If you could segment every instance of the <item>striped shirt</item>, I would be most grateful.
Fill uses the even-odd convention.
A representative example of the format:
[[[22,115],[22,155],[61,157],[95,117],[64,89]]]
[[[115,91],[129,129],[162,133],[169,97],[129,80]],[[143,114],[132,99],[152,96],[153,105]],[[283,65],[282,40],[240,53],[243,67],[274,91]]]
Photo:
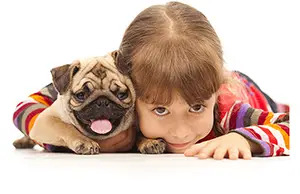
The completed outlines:
[[[58,93],[57,92],[54,87],[53,84],[50,84],[40,90],[39,92],[31,94],[27,99],[23,101],[18,104],[15,111],[13,115],[13,122],[16,127],[26,136],[29,136],[30,131],[32,128],[35,121],[39,114],[53,103],[57,98]],[[57,149],[61,149],[57,146],[55,146],[48,144],[44,144],[34,141],[42,147],[49,151],[54,151]]]
[[[260,90],[257,85],[242,74],[237,72],[231,74],[243,82],[242,87],[239,87],[236,93],[232,92],[227,85],[222,85],[220,90],[222,91],[218,97],[219,117],[220,124],[224,134],[235,132],[240,134],[247,139],[259,144],[263,151],[261,154],[257,154],[256,156],[272,156],[289,155],[289,112],[289,106],[287,105],[271,103],[269,97]],[[24,134],[28,136],[37,116],[57,99],[57,93],[52,84],[50,84],[38,92],[30,95],[28,99],[18,104],[14,113],[13,118],[14,125]],[[198,143],[218,137],[213,129],[205,138],[201,139]],[[48,150],[53,151],[58,147],[52,145],[36,143]],[[276,106],[277,112],[281,110],[281,113],[275,113],[271,110]]]
[[[238,133],[244,137],[248,140],[255,142],[259,144],[263,151],[262,153],[253,156],[272,156],[289,155],[289,151],[290,147],[289,142],[289,117],[288,113],[275,113],[252,108],[249,104],[238,101],[229,109],[225,116],[221,121],[221,126],[223,129],[225,134],[234,132]],[[204,138],[196,143],[199,143],[218,137],[213,130]]]
[[[253,81],[246,76],[238,72],[233,72],[232,75],[239,79],[243,84],[233,92],[229,90],[227,85],[222,85],[220,94],[218,97],[219,114],[220,118],[219,119],[223,134],[231,133],[233,132],[238,133],[249,140],[259,144],[263,151],[262,153],[253,155],[255,156],[272,156],[289,155],[289,148],[290,150],[289,141],[289,106],[284,104],[275,103],[264,93],[260,89]],[[197,144],[217,137],[216,133],[213,129],[205,138],[201,139]],[[272,112],[272,107],[276,109],[277,113]]]

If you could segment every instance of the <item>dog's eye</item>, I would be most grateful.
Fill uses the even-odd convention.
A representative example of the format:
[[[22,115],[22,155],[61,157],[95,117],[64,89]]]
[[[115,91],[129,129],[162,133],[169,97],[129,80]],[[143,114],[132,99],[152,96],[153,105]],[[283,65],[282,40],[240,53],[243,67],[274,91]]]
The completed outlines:
[[[119,100],[125,100],[128,96],[128,92],[118,92],[117,95],[116,95]]]
[[[74,94],[74,98],[79,102],[84,102],[88,97],[91,93],[91,92],[87,85],[84,85],[83,89]]]
[[[75,94],[76,101],[77,99],[80,103],[81,102],[85,100],[85,93],[83,92],[79,92]]]

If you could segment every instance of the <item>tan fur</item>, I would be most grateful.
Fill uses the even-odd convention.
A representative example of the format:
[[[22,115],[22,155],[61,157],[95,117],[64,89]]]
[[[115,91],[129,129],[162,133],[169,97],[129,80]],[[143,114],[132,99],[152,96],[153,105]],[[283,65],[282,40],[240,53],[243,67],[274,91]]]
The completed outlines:
[[[59,94],[56,101],[48,108],[43,111],[37,118],[29,134],[30,138],[38,142],[59,146],[64,146],[69,148],[78,154],[96,154],[100,152],[100,145],[96,142],[116,135],[125,130],[128,130],[132,125],[134,117],[134,112],[135,92],[129,77],[122,75],[116,68],[113,57],[109,54],[103,57],[94,57],[74,62],[71,66],[80,66],[79,71],[72,77],[71,84],[65,93]],[[82,128],[73,114],[73,110],[80,110],[100,96],[103,95],[128,110],[118,126],[111,134],[107,135],[92,136]],[[81,104],[72,99],[72,94],[80,89],[87,80],[89,89],[93,91],[91,95]],[[111,93],[119,86],[121,92],[127,88],[130,95],[127,100],[121,101]],[[132,141],[127,144],[130,145],[127,149],[128,151],[133,145]],[[133,142],[135,138],[135,135],[131,135]]]
[[[137,139],[137,145],[138,151],[139,151],[144,154],[161,154],[165,152],[166,150],[166,144],[164,140],[162,139],[153,139],[145,138],[144,136],[140,135]]]
[[[43,114],[40,114],[37,118],[33,127],[29,134],[31,139],[33,139],[36,141],[53,145],[60,146],[64,146],[69,148],[78,154],[95,154],[100,152],[100,147],[98,143],[83,135],[71,124],[66,123],[62,121],[59,117],[58,111],[59,107],[59,101],[55,101],[51,106],[43,111]]]

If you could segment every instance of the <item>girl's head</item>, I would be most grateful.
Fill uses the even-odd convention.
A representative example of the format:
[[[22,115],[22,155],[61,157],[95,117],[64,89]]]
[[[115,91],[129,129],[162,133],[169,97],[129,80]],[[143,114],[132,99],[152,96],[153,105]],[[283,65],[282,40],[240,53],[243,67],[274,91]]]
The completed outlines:
[[[214,121],[214,108],[217,97],[216,93],[223,82],[223,64],[222,51],[219,39],[209,22],[203,14],[190,6],[176,2],[171,2],[164,5],[157,5],[147,8],[138,15],[126,30],[120,48],[120,53],[117,59],[117,65],[122,72],[130,74],[136,90],[138,100],[136,104],[140,128],[143,134],[149,138],[164,138],[168,143],[168,150],[174,152],[182,152],[189,146],[205,136],[211,131]],[[186,145],[173,145],[187,143]]]

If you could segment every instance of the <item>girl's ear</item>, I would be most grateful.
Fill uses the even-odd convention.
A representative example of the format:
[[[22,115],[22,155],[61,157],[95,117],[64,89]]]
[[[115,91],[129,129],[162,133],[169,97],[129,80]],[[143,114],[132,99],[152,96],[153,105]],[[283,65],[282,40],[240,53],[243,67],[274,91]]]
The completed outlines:
[[[126,60],[120,51],[121,50],[116,50],[111,53],[111,54],[115,61],[116,66],[118,70],[119,71],[124,75],[125,75],[129,76],[131,72],[131,63]]]

